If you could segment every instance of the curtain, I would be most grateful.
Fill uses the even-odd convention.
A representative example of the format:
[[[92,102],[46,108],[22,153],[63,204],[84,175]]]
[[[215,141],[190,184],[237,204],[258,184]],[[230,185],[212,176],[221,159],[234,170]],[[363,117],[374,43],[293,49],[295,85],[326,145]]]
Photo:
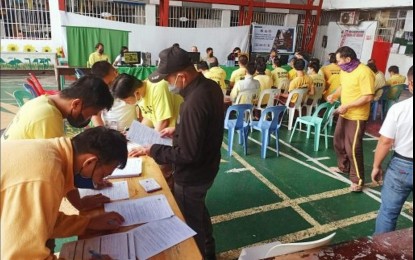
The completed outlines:
[[[104,44],[104,53],[109,56],[111,64],[120,52],[122,46],[128,46],[128,32],[124,31],[107,29],[83,27],[75,27],[69,26],[66,28],[67,36],[68,52],[67,54],[69,66],[78,67],[86,67],[89,56],[95,49],[96,44],[100,42]]]

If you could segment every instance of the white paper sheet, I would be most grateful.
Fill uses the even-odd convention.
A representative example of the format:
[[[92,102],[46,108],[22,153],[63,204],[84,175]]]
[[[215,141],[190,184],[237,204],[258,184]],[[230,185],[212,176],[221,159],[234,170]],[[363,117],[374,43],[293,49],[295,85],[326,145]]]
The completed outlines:
[[[133,231],[135,243],[136,253],[138,259],[147,259],[197,234],[188,226],[176,216],[172,216],[172,217],[165,219],[148,223],[137,228]]]
[[[141,175],[142,169],[142,158],[128,158],[127,163],[124,169],[115,169],[112,174],[107,177],[108,179],[115,178],[121,178],[132,177]]]
[[[166,197],[163,195],[155,195],[153,196],[131,200],[108,203],[104,205],[105,212],[109,212],[114,211],[119,213],[124,217],[125,221],[121,226],[128,226],[132,225],[145,223],[162,219],[170,217],[174,215],[174,214],[168,202]]]
[[[127,199],[129,198],[128,185],[127,181],[122,181],[118,182],[112,182],[113,186],[111,187],[105,188],[101,190],[85,189],[78,189],[80,194],[81,198],[86,196],[93,195],[101,194],[109,198],[110,198],[111,201]]]
[[[153,129],[147,126],[146,126],[135,120],[131,125],[130,129],[127,133],[127,139],[135,143],[139,144],[143,146],[145,145],[160,144],[172,146],[172,139],[168,138],[161,138],[159,133]]]

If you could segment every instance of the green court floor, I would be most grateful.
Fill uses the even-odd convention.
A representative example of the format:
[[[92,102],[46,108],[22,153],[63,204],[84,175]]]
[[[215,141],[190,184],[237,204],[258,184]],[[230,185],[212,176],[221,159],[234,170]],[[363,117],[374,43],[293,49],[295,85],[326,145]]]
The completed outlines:
[[[244,156],[242,149],[235,138],[233,157],[227,155],[227,134],[225,130],[222,151],[222,159],[219,173],[207,197],[207,204],[212,217],[219,259],[236,259],[243,247],[275,241],[292,242],[314,240],[336,231],[336,235],[331,243],[336,243],[372,235],[374,230],[376,216],[380,203],[380,187],[372,186],[370,176],[377,139],[373,137],[381,122],[370,122],[368,128],[372,132],[364,138],[364,149],[365,173],[367,188],[359,194],[349,192],[348,176],[330,173],[328,167],[337,165],[332,143],[332,136],[330,136],[328,150],[324,146],[324,138],[321,138],[320,148],[318,152],[313,151],[314,136],[307,140],[305,132],[297,132],[293,139],[292,144],[288,143],[290,133],[284,125],[280,132],[280,157],[275,156],[275,138],[268,148],[267,159],[260,159],[260,135],[257,131],[249,135],[248,155]],[[1,76],[1,128],[5,128],[17,110],[12,94],[15,89],[21,88],[25,77],[5,77]],[[398,229],[413,226],[412,193],[398,221]],[[57,89],[54,77],[39,77],[46,88]],[[329,131],[332,135],[335,126]],[[58,249],[63,241],[59,241]]]

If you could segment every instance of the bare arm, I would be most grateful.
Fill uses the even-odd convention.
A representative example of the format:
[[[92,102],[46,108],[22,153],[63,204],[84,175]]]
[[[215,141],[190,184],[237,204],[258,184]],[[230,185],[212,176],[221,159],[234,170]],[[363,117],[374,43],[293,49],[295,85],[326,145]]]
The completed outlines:
[[[328,102],[333,103],[338,100],[341,94],[341,88],[343,87],[339,86],[334,93],[328,96],[327,99]]]
[[[341,114],[343,114],[345,113],[351,108],[362,106],[372,101],[374,97],[372,96],[374,95],[366,95],[362,96],[358,99],[355,101],[351,103],[346,105],[342,105],[338,108],[338,112]]]
[[[378,144],[375,153],[374,159],[373,168],[371,176],[373,182],[377,182],[381,176],[378,175],[383,173],[382,172],[381,166],[382,162],[388,154],[394,142],[394,139],[386,138],[388,137],[381,136],[378,142]]]
[[[158,132],[159,132],[164,129],[168,127],[170,123],[170,119],[166,119],[158,122],[154,125],[154,129]]]
[[[96,115],[92,116],[91,119],[92,122],[95,127],[100,126],[104,126],[105,124],[103,120],[102,119],[102,111],[100,112]]]

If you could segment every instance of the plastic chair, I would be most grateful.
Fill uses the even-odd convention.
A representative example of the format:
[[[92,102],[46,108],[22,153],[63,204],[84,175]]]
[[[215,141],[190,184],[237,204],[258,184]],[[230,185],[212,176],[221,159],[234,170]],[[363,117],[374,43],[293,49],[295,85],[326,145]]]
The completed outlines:
[[[279,83],[276,87],[281,90],[281,93],[283,93],[287,92],[289,88],[290,81],[287,77],[286,79],[281,79]]]
[[[249,127],[249,116],[253,108],[253,104],[240,104],[236,105],[233,105],[228,108],[225,117],[224,128],[228,130],[228,155],[231,156],[232,154],[233,141],[234,137],[234,132],[237,131],[239,132],[239,144],[243,144],[244,150],[244,154],[247,155],[247,139]],[[236,112],[236,119],[231,119],[230,117],[232,112]]]
[[[318,103],[321,99],[324,91],[324,86],[320,84],[319,86],[315,85],[315,91],[314,96],[305,98],[305,102],[304,106],[306,107],[306,115],[311,117],[313,108],[316,109],[318,105]],[[308,106],[307,102],[310,97],[312,99],[312,103],[309,105]]]
[[[25,90],[17,90],[13,92],[13,95],[19,107],[22,107],[27,101],[32,99],[34,98],[31,93],[30,93]]]
[[[335,104],[331,104],[327,102],[319,105],[313,115],[311,116],[298,117],[294,126],[294,128],[291,134],[289,142],[291,143],[292,138],[295,132],[298,123],[307,124],[307,140],[310,136],[311,127],[314,127],[315,131],[314,151],[318,151],[319,147],[321,129],[322,127],[325,134],[325,145],[326,149],[328,148],[327,127],[330,121],[331,116],[334,112]],[[322,117],[319,117],[319,113],[324,109],[326,109]]]
[[[81,69],[77,68],[73,69],[75,70],[75,75],[77,79],[79,79],[84,76],[85,76],[85,74]]]
[[[329,234],[330,235],[318,240],[307,242],[291,243],[283,244],[279,241],[267,244],[242,249],[241,253],[238,260],[253,260],[269,258],[273,257],[297,252],[311,249],[321,247],[330,243],[336,233]]]
[[[59,93],[59,91],[55,90],[45,90],[35,75],[31,73],[29,73],[29,76],[31,77],[27,78],[28,85],[29,84],[36,89],[36,90],[39,94],[40,95],[48,94],[49,95],[53,95]]]
[[[259,110],[263,110],[265,109],[261,107],[263,100],[268,97],[268,101],[266,105],[266,107],[269,107],[274,106],[275,98],[275,97],[281,93],[281,90],[279,89],[265,89],[261,91],[257,105],[255,108]]]
[[[407,87],[406,84],[402,84],[398,85],[392,86],[389,88],[388,94],[383,105],[384,105],[384,115],[386,115],[391,106],[399,101],[400,96],[403,90]]]
[[[257,97],[259,92],[259,90],[245,90],[241,92],[238,95],[234,104],[253,104]]]
[[[261,131],[261,158],[265,160],[268,145],[270,141],[270,137],[271,133],[274,133],[276,138],[276,152],[279,157],[279,133],[278,133],[281,123],[280,116],[285,112],[286,108],[285,106],[272,106],[264,109],[259,120],[260,121],[252,121],[251,126],[253,129]],[[271,115],[269,118],[269,113]],[[272,119],[269,121],[268,119]]]
[[[290,92],[285,105],[287,108],[289,117],[288,126],[288,130],[291,130],[294,119],[295,111],[296,109],[299,113],[300,118],[302,115],[302,102],[304,98],[304,94],[305,96],[308,91],[308,88],[300,88],[294,90]],[[290,107],[291,100],[295,94],[296,96],[297,94],[297,99],[293,107]]]
[[[23,82],[23,86],[27,92],[31,93],[33,97],[35,97],[39,96],[39,92],[38,94],[37,92],[30,84],[24,83]]]
[[[377,100],[372,102],[371,109],[372,116],[372,120],[375,121],[377,117],[377,114],[379,106],[379,104],[381,108],[380,110],[381,120],[383,120],[383,111],[384,105],[383,105],[388,94],[389,88],[389,86],[385,86],[377,90],[376,91],[374,95],[375,97],[381,90],[382,92],[382,93],[381,97]]]

